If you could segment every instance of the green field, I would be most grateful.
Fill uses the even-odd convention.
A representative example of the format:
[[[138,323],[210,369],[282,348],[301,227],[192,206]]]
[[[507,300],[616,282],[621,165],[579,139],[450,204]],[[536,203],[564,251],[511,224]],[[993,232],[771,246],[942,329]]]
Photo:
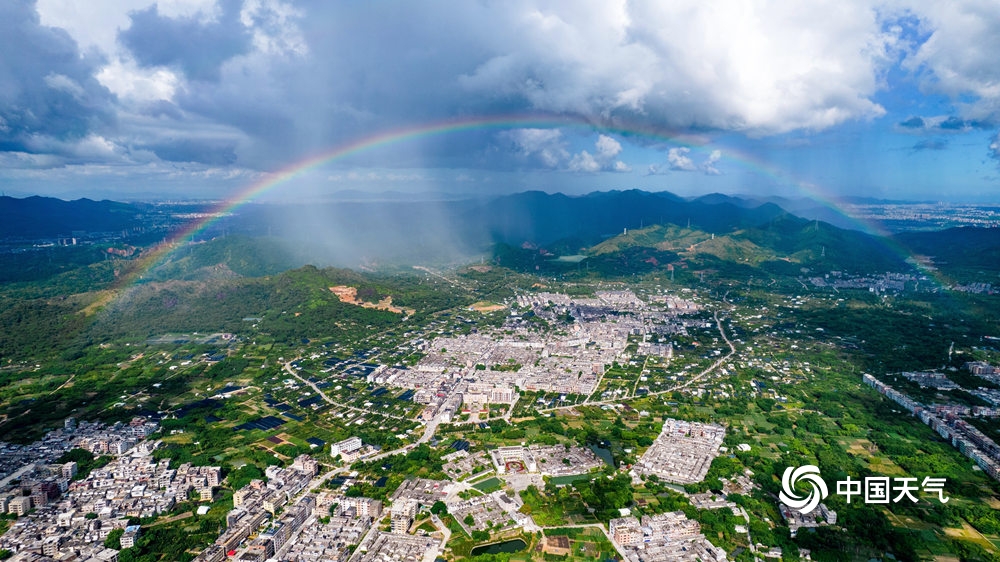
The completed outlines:
[[[548,480],[552,485],[559,486],[570,485],[576,482],[592,479],[595,476],[588,474],[581,474],[579,475],[573,475],[552,477]]]
[[[473,487],[485,493],[490,493],[502,489],[503,485],[503,481],[496,477],[492,477],[473,484]]]

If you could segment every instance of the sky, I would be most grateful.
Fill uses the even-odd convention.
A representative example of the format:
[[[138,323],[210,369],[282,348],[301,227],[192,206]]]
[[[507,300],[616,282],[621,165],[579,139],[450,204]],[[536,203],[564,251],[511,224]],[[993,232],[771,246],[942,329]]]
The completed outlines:
[[[689,0],[338,2],[313,0],[6,0],[0,3],[0,191],[8,195],[136,199],[235,198],[253,185],[274,185],[257,193],[264,200],[314,200],[354,191],[489,195],[534,189],[572,193],[635,188],[693,195],[715,192],[736,194],[1000,202],[1000,4],[994,0],[851,0]]]

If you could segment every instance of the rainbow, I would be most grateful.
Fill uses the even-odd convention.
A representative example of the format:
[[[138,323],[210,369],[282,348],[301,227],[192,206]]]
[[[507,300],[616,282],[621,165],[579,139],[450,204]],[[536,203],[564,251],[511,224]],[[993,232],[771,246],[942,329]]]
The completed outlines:
[[[678,147],[701,148],[706,144],[699,138],[642,126],[611,126],[562,115],[504,115],[498,116],[467,118],[420,124],[381,132],[345,143],[315,154],[270,174],[240,190],[205,213],[204,218],[193,221],[175,233],[171,238],[145,254],[132,272],[117,283],[119,287],[132,285],[139,281],[151,270],[164,262],[175,249],[189,242],[215,222],[262,195],[315,168],[359,153],[416,139],[484,129],[539,128],[569,127],[619,135],[623,137],[636,136],[667,143]],[[826,194],[815,184],[792,177],[789,173],[744,152],[726,147],[725,157],[740,163],[748,169],[782,184],[794,186],[801,192],[853,221],[859,230],[882,236],[893,251],[905,258],[911,257],[907,251],[890,240],[886,233],[865,222],[850,216],[836,199]],[[933,271],[924,272],[933,275]]]
[[[164,262],[175,249],[189,242],[213,224],[233,211],[275,188],[320,166],[370,150],[412,140],[461,132],[488,129],[563,127],[582,128],[625,136],[636,135],[670,143],[678,146],[693,147],[701,145],[698,140],[681,134],[670,134],[638,127],[624,127],[602,126],[582,119],[565,116],[546,115],[514,116],[498,116],[469,118],[420,124],[381,132],[364,138],[351,141],[317,153],[270,174],[242,189],[204,213],[204,218],[193,221],[177,231],[172,237],[144,255],[139,266],[120,285],[128,285],[138,281],[148,272]]]

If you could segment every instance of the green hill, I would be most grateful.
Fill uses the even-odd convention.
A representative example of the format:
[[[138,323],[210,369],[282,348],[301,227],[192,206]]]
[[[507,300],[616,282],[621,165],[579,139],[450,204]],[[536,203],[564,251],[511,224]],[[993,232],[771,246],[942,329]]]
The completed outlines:
[[[257,277],[277,274],[306,264],[309,260],[297,253],[291,245],[274,238],[238,236],[228,236],[196,244],[190,244],[171,253],[171,259],[153,270],[149,275],[152,279],[161,280],[173,279],[194,280],[211,278],[244,277]]]
[[[684,254],[691,257],[707,254],[716,257],[721,260],[757,266],[764,262],[777,259],[777,254],[772,250],[760,246],[749,240],[742,238],[740,232],[733,235],[720,236],[706,240],[689,248]]]
[[[959,282],[994,282],[1000,273],[1000,229],[992,228],[959,227],[933,232],[909,232],[896,235],[895,239],[911,254],[924,257],[935,267],[948,276]]]
[[[799,274],[802,267],[823,271],[838,270],[857,273],[892,271],[900,271],[908,268],[900,253],[886,240],[855,231],[842,229],[823,222],[803,220],[789,215],[777,217],[763,225],[714,234],[675,225],[655,225],[622,233],[601,242],[587,251],[594,261],[609,261],[617,254],[634,253],[640,248],[650,251],[674,252],[682,259],[704,266],[706,258],[714,266],[722,262],[759,267],[775,273]],[[664,265],[670,262],[658,259]]]
[[[681,251],[711,238],[711,235],[699,230],[667,224],[668,225],[654,225],[649,227],[627,231],[620,235],[608,239],[590,248],[589,254],[598,255],[620,251],[626,248],[637,246],[672,251]]]
[[[244,277],[237,276],[148,282],[123,288],[55,297],[44,295],[28,296],[24,290],[15,294],[0,294],[0,363],[31,357],[44,357],[87,348],[98,343],[121,341],[137,341],[171,332],[225,332],[246,333],[251,327],[245,318],[261,318],[253,331],[261,341],[293,343],[301,337],[328,337],[346,341],[370,335],[405,321],[415,323],[439,310],[474,302],[468,294],[445,283],[427,282],[422,274],[373,275],[342,269],[307,266],[272,276]],[[345,303],[329,289],[335,285],[356,288],[359,301],[374,303],[390,295],[394,305],[414,312],[405,320],[403,314]]]

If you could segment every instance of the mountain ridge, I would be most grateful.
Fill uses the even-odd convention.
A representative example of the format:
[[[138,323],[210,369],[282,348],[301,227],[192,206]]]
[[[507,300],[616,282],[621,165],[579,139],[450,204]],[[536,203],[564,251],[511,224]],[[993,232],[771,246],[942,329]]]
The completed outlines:
[[[130,204],[107,200],[97,201],[85,198],[68,201],[60,199],[35,195],[24,198],[16,198],[8,196],[0,196],[0,237],[18,237],[22,238],[71,236],[74,231],[95,232],[114,231],[139,226],[142,212]]]

